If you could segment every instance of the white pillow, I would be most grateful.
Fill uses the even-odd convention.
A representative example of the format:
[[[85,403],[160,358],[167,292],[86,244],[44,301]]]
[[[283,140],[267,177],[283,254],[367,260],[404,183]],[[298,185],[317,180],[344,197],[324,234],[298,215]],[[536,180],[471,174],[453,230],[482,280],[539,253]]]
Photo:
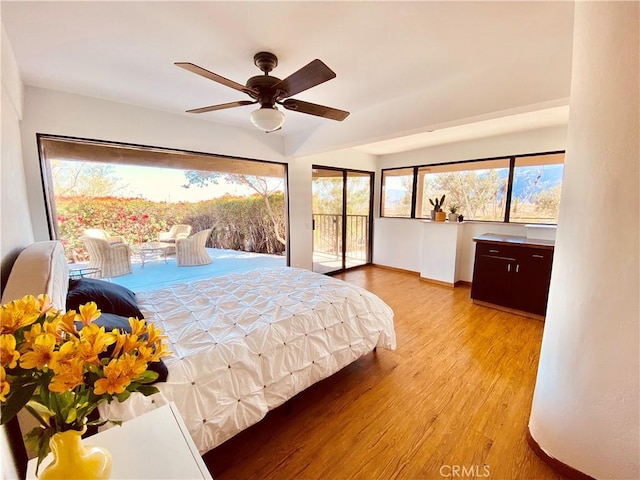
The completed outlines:
[[[60,241],[46,241],[33,243],[27,247],[20,253],[13,266],[3,293],[1,302],[4,304],[27,295],[37,296],[44,293],[52,299],[53,306],[64,311],[66,307],[66,298],[68,290],[69,272],[63,246]]]

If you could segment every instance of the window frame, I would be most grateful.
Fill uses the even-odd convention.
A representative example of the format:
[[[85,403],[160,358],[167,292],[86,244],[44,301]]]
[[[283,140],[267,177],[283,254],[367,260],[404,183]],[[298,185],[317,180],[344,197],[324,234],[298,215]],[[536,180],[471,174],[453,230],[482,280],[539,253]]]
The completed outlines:
[[[487,223],[507,223],[523,225],[531,222],[514,222],[510,220],[510,214],[513,189],[514,174],[516,159],[520,158],[561,154],[566,155],[566,150],[558,150],[556,151],[551,151],[490,157],[478,159],[444,162],[430,164],[410,165],[386,168],[381,168],[380,183],[380,197],[379,214],[380,218],[389,218],[412,219],[426,220],[426,218],[415,216],[418,209],[416,200],[418,196],[418,179],[419,169],[426,167],[437,167],[449,165],[454,165],[458,166],[466,164],[472,164],[482,162],[490,162],[498,160],[509,160],[509,167],[505,205],[505,212],[503,221],[489,220],[481,220],[469,219],[469,221]],[[382,194],[384,187],[385,172],[396,170],[406,170],[413,169],[413,185],[411,195],[412,201],[410,217],[402,216],[387,216],[383,215],[383,203],[384,197]],[[538,223],[535,225],[557,225],[557,223]]]
[[[43,151],[42,142],[48,140],[57,140],[65,142],[87,143],[91,144],[117,148],[128,148],[143,152],[157,152],[174,153],[180,155],[192,155],[210,158],[214,163],[216,159],[224,160],[257,162],[267,164],[271,164],[283,167],[284,171],[284,195],[286,244],[285,249],[287,266],[291,265],[290,241],[291,237],[289,191],[289,174],[288,163],[276,161],[197,151],[168,147],[155,146],[116,141],[94,139],[82,137],[69,136],[36,132],[36,143],[38,155],[43,196],[50,240],[60,240],[55,204],[50,160]]]

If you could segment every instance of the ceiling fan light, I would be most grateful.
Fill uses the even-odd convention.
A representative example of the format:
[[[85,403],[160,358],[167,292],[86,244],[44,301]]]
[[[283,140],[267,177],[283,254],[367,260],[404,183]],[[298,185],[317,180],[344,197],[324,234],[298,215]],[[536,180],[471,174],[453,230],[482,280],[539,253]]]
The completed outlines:
[[[250,118],[253,124],[259,129],[265,132],[272,132],[282,127],[285,118],[283,113],[278,110],[276,106],[271,107],[262,107],[254,111],[250,114]]]

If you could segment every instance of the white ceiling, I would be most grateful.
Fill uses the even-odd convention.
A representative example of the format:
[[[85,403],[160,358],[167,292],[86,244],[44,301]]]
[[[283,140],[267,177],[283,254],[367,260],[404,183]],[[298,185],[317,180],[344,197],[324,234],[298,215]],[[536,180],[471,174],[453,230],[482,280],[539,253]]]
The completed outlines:
[[[566,104],[570,86],[573,19],[573,2],[357,2],[214,2],[16,2],[2,1],[1,16],[25,84],[116,101],[183,115],[186,109],[246,99],[246,95],[173,66],[176,61],[192,62],[240,83],[261,72],[253,65],[253,54],[264,49],[278,55],[279,64],[272,74],[283,79],[313,59],[319,58],[337,73],[337,78],[294,96],[299,99],[351,111],[351,115],[342,123],[288,111],[282,134],[291,152],[302,151],[309,144],[319,151],[355,145],[373,153],[389,153],[427,145],[434,141],[426,132],[484,121],[509,113],[528,114],[531,123],[544,126],[545,118],[557,123],[559,117],[544,110]],[[255,105],[198,115],[204,120],[252,129],[248,116]],[[476,134],[460,128],[445,133],[448,142]],[[532,112],[542,110],[542,116],[536,121]]]

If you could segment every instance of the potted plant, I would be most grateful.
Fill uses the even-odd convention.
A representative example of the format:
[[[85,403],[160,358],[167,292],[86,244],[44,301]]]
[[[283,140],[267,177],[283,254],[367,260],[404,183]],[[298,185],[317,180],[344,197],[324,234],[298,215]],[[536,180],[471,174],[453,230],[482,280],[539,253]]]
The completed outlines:
[[[429,201],[433,207],[431,218],[432,220],[444,222],[446,217],[446,213],[442,211],[442,206],[443,206],[446,195],[443,194],[441,198],[429,199]]]
[[[449,208],[449,212],[448,218],[449,222],[457,222],[458,220],[458,215],[457,213],[458,207],[456,204],[452,204]]]
[[[90,415],[101,402],[124,401],[135,391],[147,395],[157,393],[158,389],[150,384],[158,378],[158,373],[150,370],[148,365],[168,355],[166,337],[152,324],[133,318],[129,319],[130,332],[114,328],[110,331],[94,322],[102,315],[93,301],[79,307],[78,312],[74,310],[63,312],[53,308],[49,297],[41,294],[37,299],[30,295],[0,306],[0,402],[2,409],[0,423],[5,424],[24,407],[40,424],[25,435],[26,442],[33,445],[38,453],[38,467],[51,448],[55,460],[40,474],[38,478],[108,478],[111,468],[111,456],[106,450],[95,447],[83,447],[79,438],[89,426],[121,422],[108,420],[90,420]]]

